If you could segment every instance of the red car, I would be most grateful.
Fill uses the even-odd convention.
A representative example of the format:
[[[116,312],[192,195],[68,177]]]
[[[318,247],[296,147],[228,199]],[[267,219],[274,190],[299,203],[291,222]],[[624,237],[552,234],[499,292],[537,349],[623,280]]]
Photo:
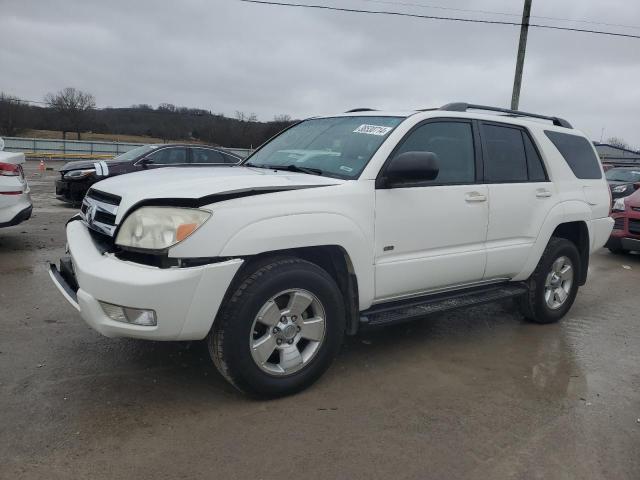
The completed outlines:
[[[640,251],[640,190],[637,190],[634,194],[616,199],[613,205],[611,215],[615,222],[611,236],[605,246],[613,253],[622,253],[630,251]]]

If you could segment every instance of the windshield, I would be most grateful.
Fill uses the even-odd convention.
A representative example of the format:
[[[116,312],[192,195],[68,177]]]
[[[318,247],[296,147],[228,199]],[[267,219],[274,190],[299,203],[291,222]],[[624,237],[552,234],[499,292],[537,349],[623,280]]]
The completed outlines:
[[[254,153],[243,165],[248,166],[284,169],[299,171],[346,179],[352,179],[358,176],[387,137],[405,118],[399,117],[389,117],[359,116],[312,119],[304,121],[287,130]]]
[[[110,161],[130,161],[136,159],[136,158],[145,154],[161,146],[160,143],[156,145],[145,145],[135,148],[115,157]]]
[[[606,175],[607,180],[614,181],[629,182],[631,183],[640,181],[640,167],[638,170],[622,169],[614,169],[607,170]]]

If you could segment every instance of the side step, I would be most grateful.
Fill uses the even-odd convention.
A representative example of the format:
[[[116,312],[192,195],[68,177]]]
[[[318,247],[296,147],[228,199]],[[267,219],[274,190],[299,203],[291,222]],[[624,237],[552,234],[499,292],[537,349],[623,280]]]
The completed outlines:
[[[509,282],[488,286],[476,287],[468,289],[430,295],[375,305],[361,313],[359,324],[363,327],[383,326],[408,321],[435,313],[479,305],[522,295],[527,292],[526,284],[519,282]]]

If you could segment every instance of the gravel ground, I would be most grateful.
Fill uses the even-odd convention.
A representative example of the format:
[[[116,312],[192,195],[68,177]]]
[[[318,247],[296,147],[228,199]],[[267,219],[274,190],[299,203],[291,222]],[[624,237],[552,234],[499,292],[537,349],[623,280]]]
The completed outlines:
[[[265,479],[295,475],[326,479],[414,478],[419,479],[640,479],[640,255],[615,256],[604,250],[593,256],[589,279],[568,316],[558,325],[541,326],[524,323],[509,302],[460,311],[348,339],[336,363],[315,386],[296,396],[264,403],[238,395],[216,372],[202,343],[166,343],[104,338],[89,328],[50,283],[46,264],[64,254],[64,222],[75,212],[53,198],[54,171],[38,177],[36,165],[29,162],[27,169],[35,205],[34,216],[26,223],[0,231],[0,478],[94,478],[218,478]]]

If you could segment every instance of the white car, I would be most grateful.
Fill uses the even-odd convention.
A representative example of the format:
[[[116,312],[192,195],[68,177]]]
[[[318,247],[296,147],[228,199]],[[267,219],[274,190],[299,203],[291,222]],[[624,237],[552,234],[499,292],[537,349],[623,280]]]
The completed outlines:
[[[609,192],[596,152],[586,137],[559,118],[457,103],[426,111],[388,112],[361,110],[304,120],[262,146],[239,167],[200,169],[164,169],[105,180],[90,189],[79,214],[66,227],[70,255],[50,269],[54,282],[87,323],[104,335],[157,340],[207,340],[212,359],[222,374],[241,391],[260,396],[279,396],[302,390],[326,371],[345,337],[365,327],[388,325],[432,313],[511,297],[517,299],[526,318],[537,323],[555,322],[566,314],[586,280],[590,253],[604,245],[612,229]]]
[[[25,157],[23,153],[16,153],[0,151],[0,227],[14,226],[30,218],[32,211],[32,205],[29,186],[23,172],[22,165],[25,161]]]

